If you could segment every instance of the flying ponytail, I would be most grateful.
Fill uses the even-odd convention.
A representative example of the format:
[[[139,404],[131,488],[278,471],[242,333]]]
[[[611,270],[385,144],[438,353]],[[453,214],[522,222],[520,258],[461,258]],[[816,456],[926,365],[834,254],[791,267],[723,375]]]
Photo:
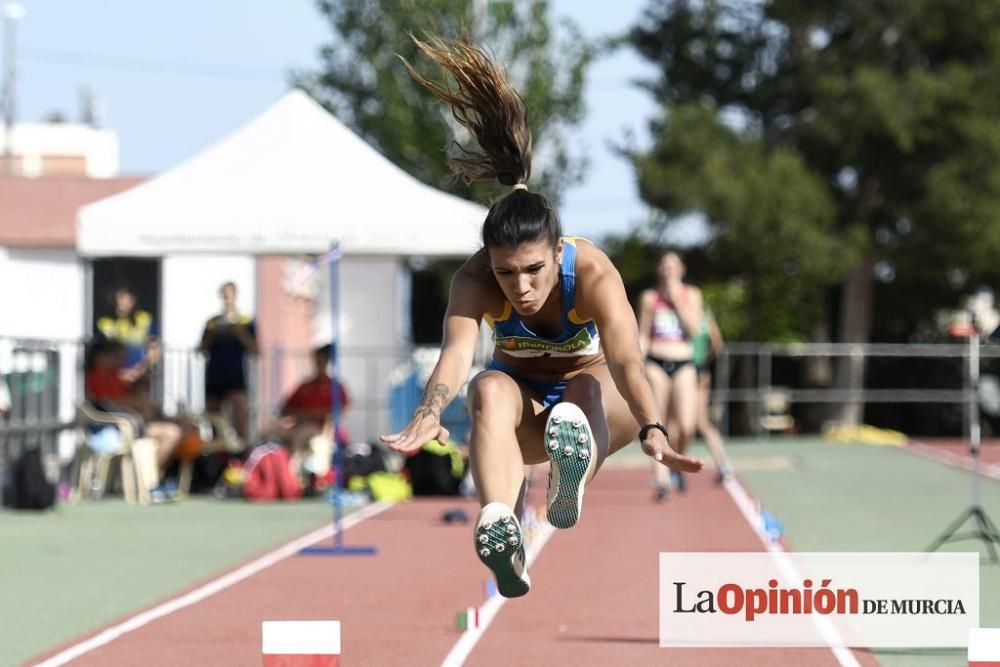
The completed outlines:
[[[527,121],[527,114],[521,97],[509,82],[502,67],[493,61],[485,51],[466,40],[446,40],[435,35],[427,35],[426,41],[413,37],[413,41],[421,52],[452,76],[457,86],[453,89],[431,81],[418,74],[408,62],[403,61],[410,74],[417,82],[451,107],[454,118],[474,136],[479,146],[479,151],[465,149],[456,143],[460,156],[450,159],[451,169],[468,183],[495,179],[507,187],[526,182],[530,176],[532,137]]]
[[[531,174],[532,137],[523,100],[508,80],[504,68],[492,60],[486,51],[465,39],[451,41],[429,33],[423,40],[411,36],[421,53],[441,67],[454,81],[454,86],[433,82],[422,76],[403,58],[403,63],[415,81],[450,106],[454,118],[474,136],[479,150],[469,149],[454,142],[458,155],[449,160],[450,169],[468,183],[495,180],[514,189],[492,205],[483,226],[483,240],[486,247],[512,247],[546,237],[554,246],[562,233],[556,210],[542,194],[527,191],[527,184]]]

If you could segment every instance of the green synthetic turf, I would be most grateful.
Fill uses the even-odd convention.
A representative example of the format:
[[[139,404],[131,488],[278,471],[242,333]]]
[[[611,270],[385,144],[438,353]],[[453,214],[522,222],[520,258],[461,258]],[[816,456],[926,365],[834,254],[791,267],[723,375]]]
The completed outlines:
[[[0,512],[0,666],[17,665],[33,656],[119,618],[139,608],[155,603],[244,561],[317,528],[332,519],[332,507],[318,499],[294,503],[252,504],[237,500],[221,501],[195,497],[180,502],[146,507],[130,506],[113,499],[76,506],[63,505],[47,513]]]
[[[791,548],[797,551],[922,551],[971,504],[970,473],[906,453],[895,447],[831,444],[816,440],[776,438],[768,441],[732,442],[729,450],[738,474],[753,495],[785,525],[784,537]],[[1000,565],[989,563],[983,543],[971,540],[948,544],[942,550],[981,552],[980,621],[981,627],[1000,627]],[[967,663],[965,649],[925,651],[875,650],[875,656],[885,667],[964,667]],[[1000,521],[1000,481],[982,479],[982,506],[995,522]]]

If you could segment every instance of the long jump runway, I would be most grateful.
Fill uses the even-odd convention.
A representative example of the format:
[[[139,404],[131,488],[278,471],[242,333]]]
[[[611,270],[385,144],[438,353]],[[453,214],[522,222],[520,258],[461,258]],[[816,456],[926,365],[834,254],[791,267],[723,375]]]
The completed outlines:
[[[458,645],[463,634],[455,630],[455,613],[484,603],[487,573],[472,553],[471,525],[444,525],[439,518],[445,510],[461,506],[473,520],[477,509],[472,503],[453,500],[419,500],[395,506],[359,522],[346,532],[346,544],[378,546],[377,557],[290,555],[213,594],[103,642],[64,664],[101,666],[260,665],[260,623],[265,620],[340,620],[342,624],[342,666],[408,666],[452,664],[481,665],[668,665],[683,666],[726,665],[845,665],[827,649],[662,649],[658,647],[658,553],[662,551],[762,551],[764,545],[725,489],[713,485],[710,471],[692,479],[688,493],[659,506],[651,502],[648,470],[606,469],[588,490],[582,520],[574,529],[553,532],[530,571],[533,589],[525,598],[506,601],[486,629]],[[869,653],[849,651],[847,664],[878,665]],[[87,637],[46,655],[58,657]]]

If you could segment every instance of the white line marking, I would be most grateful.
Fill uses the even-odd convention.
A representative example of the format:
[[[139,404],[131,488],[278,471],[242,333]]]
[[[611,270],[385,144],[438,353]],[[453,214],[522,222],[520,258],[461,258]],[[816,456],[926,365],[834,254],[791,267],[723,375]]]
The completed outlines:
[[[785,576],[791,579],[798,580],[802,578],[797,572],[792,560],[779,542],[772,542],[764,532],[758,508],[745,489],[736,478],[730,476],[725,480],[724,485],[737,507],[763,543],[767,551],[771,553]],[[836,659],[842,667],[861,667],[851,650],[842,646],[843,640],[828,618],[814,616],[813,620],[820,633],[829,644],[834,644],[830,648]]]
[[[461,667],[485,631],[507,600],[499,594],[493,594],[479,609],[479,623],[477,627],[466,630],[443,661],[441,667]],[[544,546],[556,530],[546,522],[526,550],[526,566],[529,570]]]
[[[66,649],[43,662],[35,663],[35,667],[57,667],[111,642],[128,633],[179,610],[197,603],[293,555],[305,548],[333,535],[333,525],[328,525],[290,542],[190,592],[168,601],[104,630],[98,634]],[[342,519],[341,529],[345,530],[391,507],[393,503],[378,502],[364,507]]]

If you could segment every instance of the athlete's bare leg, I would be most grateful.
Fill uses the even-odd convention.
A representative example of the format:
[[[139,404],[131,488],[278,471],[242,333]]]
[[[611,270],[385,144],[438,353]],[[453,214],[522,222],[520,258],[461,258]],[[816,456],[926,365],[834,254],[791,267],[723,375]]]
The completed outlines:
[[[660,409],[663,416],[667,418],[670,410],[671,380],[665,371],[657,364],[647,361],[646,366],[647,374],[656,404]],[[653,479],[653,483],[656,488],[658,501],[664,499],[671,486],[669,469],[651,458],[650,463]]]
[[[477,375],[469,385],[467,405],[472,422],[470,437],[470,463],[480,504],[484,506],[492,502],[501,502],[511,508],[516,508],[523,489],[525,456],[521,452],[532,439],[537,441],[536,446],[542,457],[541,440],[545,419],[535,414],[537,406],[527,390],[502,371],[488,370]]]
[[[671,387],[668,417],[668,428],[670,435],[670,443],[673,449],[679,453],[683,454],[694,435],[697,422],[698,403],[697,384],[697,373],[693,364],[685,364],[674,373],[671,383]]]
[[[529,391],[505,373],[493,369],[481,373],[469,384],[468,405],[472,423],[470,435],[470,461],[479,499],[482,506],[475,528],[476,552],[481,562],[492,571],[496,579],[498,592],[505,597],[517,597],[530,591],[530,581],[525,568],[524,535],[520,531],[518,520],[525,493],[523,447],[529,435],[533,434],[537,449],[541,449],[542,419],[539,415],[541,405],[534,400]]]
[[[697,432],[704,440],[718,469],[722,475],[728,474],[733,470],[726,452],[721,434],[712,422],[710,411],[710,399],[712,379],[710,373],[705,372],[698,375],[698,405]]]

